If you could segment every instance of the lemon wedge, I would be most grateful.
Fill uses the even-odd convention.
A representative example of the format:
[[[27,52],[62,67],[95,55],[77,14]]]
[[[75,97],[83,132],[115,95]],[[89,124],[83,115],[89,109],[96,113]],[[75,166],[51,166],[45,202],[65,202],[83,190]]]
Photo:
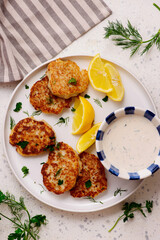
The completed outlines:
[[[76,98],[74,105],[74,107],[76,110],[73,117],[72,130],[72,134],[81,134],[85,132],[90,129],[95,115],[94,110],[90,102],[83,97],[79,96],[79,98]]]
[[[123,99],[124,95],[124,89],[121,79],[120,75],[117,69],[110,63],[106,63],[104,66],[105,69],[108,75],[108,71],[109,72],[111,79],[112,88],[112,92],[108,92],[107,94],[109,98],[115,101],[121,101]]]
[[[96,124],[95,125],[80,137],[77,143],[76,148],[79,154],[80,153],[84,151],[88,148],[94,143],[96,139],[96,135],[99,128],[101,124],[101,122]]]
[[[104,69],[104,64],[101,59],[100,56],[100,54],[97,54],[91,61],[89,65],[88,72],[89,79],[91,84],[93,88],[99,91],[106,93],[108,93],[112,91],[111,77],[108,71]]]

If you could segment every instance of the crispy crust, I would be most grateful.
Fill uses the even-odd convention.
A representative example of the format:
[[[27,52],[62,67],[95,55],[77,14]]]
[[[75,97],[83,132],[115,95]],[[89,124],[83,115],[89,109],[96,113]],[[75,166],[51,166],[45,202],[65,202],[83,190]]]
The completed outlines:
[[[36,82],[32,87],[30,93],[30,102],[32,105],[36,110],[40,110],[45,113],[50,113],[59,114],[64,108],[68,108],[70,107],[70,103],[72,99],[65,99],[54,96],[48,87],[48,83],[49,83],[48,77],[44,77],[43,79]]]
[[[70,194],[74,197],[82,197],[87,196],[94,197],[98,195],[100,193],[107,189],[107,180],[105,174],[105,170],[102,164],[98,158],[93,154],[87,153],[88,152],[84,152],[80,154],[79,155],[80,159],[82,163],[82,168],[80,176],[78,176],[77,181],[75,186],[70,192]],[[88,188],[87,189],[85,183],[89,180],[90,180],[92,185],[90,185],[92,186]]]
[[[48,76],[49,80],[49,85],[48,85],[52,93],[57,96],[67,99],[71,97],[76,96],[81,93],[85,91],[87,88],[89,83],[88,72],[85,70],[80,71],[80,69],[78,65],[74,62],[69,60],[65,61],[63,61],[59,59],[58,59],[48,64],[46,75]],[[76,80],[76,85],[68,83],[71,78],[77,79]]]
[[[15,125],[11,132],[9,139],[9,141],[12,146],[16,146],[16,151],[23,156],[28,156],[37,155],[43,152],[46,148],[46,146],[54,145],[55,143],[55,134],[52,128],[44,121],[38,121],[33,118],[34,117],[30,117],[21,120]],[[24,148],[20,147],[22,146],[16,145],[20,142],[24,142],[22,141],[27,141],[28,145]]]
[[[43,182],[45,186],[48,190],[57,194],[61,194],[71,189],[75,185],[77,177],[79,173],[79,167],[80,169],[79,161],[79,157],[77,153],[67,144],[60,142],[60,146],[59,148],[55,148],[55,151],[51,152],[50,152],[47,163],[45,163],[42,167],[41,172],[43,176]],[[59,180],[64,182],[60,185],[57,184]]]

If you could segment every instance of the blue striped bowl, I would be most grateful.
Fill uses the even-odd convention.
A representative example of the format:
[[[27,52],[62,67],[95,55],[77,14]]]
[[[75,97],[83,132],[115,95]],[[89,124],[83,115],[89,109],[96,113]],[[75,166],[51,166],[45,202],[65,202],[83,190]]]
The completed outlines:
[[[148,110],[143,110],[139,108],[133,106],[129,106],[129,107],[122,108],[115,111],[110,114],[105,118],[100,127],[97,133],[96,138],[96,148],[97,154],[102,163],[107,170],[116,176],[124,179],[133,180],[143,179],[150,176],[160,168],[160,151],[156,158],[157,159],[153,159],[153,163],[145,169],[140,170],[136,172],[127,172],[123,169],[119,169],[115,166],[114,166],[110,163],[108,158],[107,158],[103,149],[103,145],[102,143],[104,134],[108,127],[111,122],[116,121],[121,117],[130,114],[136,114],[144,117],[151,121],[156,128],[160,136],[160,118],[156,117],[154,113]]]

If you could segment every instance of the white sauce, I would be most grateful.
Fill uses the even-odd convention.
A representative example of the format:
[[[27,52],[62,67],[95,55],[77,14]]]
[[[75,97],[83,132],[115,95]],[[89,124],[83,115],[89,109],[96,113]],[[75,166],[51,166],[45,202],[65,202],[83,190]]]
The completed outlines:
[[[109,125],[107,130],[104,135],[103,146],[104,151],[107,158],[111,164],[120,169],[124,169],[130,172],[137,171],[143,169],[147,167],[154,162],[159,151],[160,147],[160,139],[159,134],[157,130],[153,124],[147,119],[143,117],[135,115],[127,115],[124,117],[122,117],[117,120],[115,120]]]

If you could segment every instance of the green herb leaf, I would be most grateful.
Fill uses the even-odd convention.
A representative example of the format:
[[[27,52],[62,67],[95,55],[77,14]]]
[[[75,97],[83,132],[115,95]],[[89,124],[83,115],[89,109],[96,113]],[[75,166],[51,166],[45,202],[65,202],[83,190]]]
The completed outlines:
[[[35,226],[40,227],[43,223],[45,226],[46,222],[46,216],[44,215],[37,215],[33,217],[32,217],[30,221],[30,222],[35,224]]]
[[[114,192],[114,196],[117,196],[119,193],[121,197],[122,192],[126,192],[128,190],[124,190],[120,188],[116,188],[118,189]]]
[[[45,162],[41,162],[40,165],[46,164],[45,163]]]
[[[16,124],[15,125],[15,121],[10,115],[10,127],[11,131],[13,128]]]
[[[23,149],[30,143],[27,141],[21,141],[16,144],[21,147]]]
[[[58,149],[60,149],[61,143],[59,142],[57,142],[56,147]]]
[[[75,112],[76,110],[73,106],[71,109],[72,112]]]
[[[124,210],[123,214],[119,217],[113,226],[108,232],[111,232],[122,218],[123,220],[123,222],[125,222],[129,220],[131,217],[131,219],[134,218],[134,212],[139,211],[145,218],[146,216],[146,215],[143,210],[144,209],[146,209],[150,214],[152,211],[153,205],[153,201],[150,201],[146,200],[146,202],[144,206],[143,207],[141,203],[132,202],[130,203],[127,202],[123,205],[122,210]]]
[[[17,102],[19,103],[16,103],[16,108],[12,111],[16,112],[19,112],[20,111],[22,107],[22,103],[21,102]]]
[[[91,180],[89,180],[85,182],[85,185],[87,189],[91,187],[92,185]]]
[[[54,150],[55,144],[51,144],[53,145],[48,145],[42,150],[45,151],[49,150],[51,152],[55,150],[55,148]]]
[[[86,95],[85,93],[84,98],[88,98],[89,100],[90,97],[87,93]]]
[[[68,82],[70,84],[76,85],[77,83],[77,82],[75,78],[71,78]]]
[[[93,99],[96,104],[102,108],[102,105],[99,99]]]
[[[63,184],[63,180],[59,179],[58,181],[58,185],[62,185]]]
[[[60,117],[58,121],[55,125],[60,125],[61,126],[63,124],[67,125],[69,121],[69,117],[63,118],[64,117]]]
[[[40,110],[36,110],[38,111],[34,111],[31,116],[34,116],[39,115],[43,112]]]
[[[0,192],[0,203],[3,204],[7,205],[11,211],[13,217],[9,217],[0,212],[1,217],[2,216],[13,223],[15,228],[14,232],[9,234],[8,239],[11,240],[17,239],[18,240],[27,240],[32,239],[36,240],[39,239],[39,234],[40,227],[43,223],[44,226],[47,222],[46,217],[45,215],[38,215],[31,217],[30,213],[24,203],[24,199],[21,196],[17,202],[14,195],[8,192],[7,191],[5,195],[1,190]],[[26,219],[24,218],[27,217]]]
[[[119,23],[118,19],[116,22],[108,22],[108,26],[104,28],[105,30],[105,38],[113,37],[112,38],[112,39],[118,47],[119,46],[123,48],[121,49],[126,49],[130,48],[131,50],[131,56],[132,56],[139,50],[142,45],[144,45],[144,47],[142,51],[141,50],[141,55],[149,51],[150,48],[154,45],[156,45],[158,50],[160,50],[160,30],[155,34],[148,40],[144,41],[143,40],[141,35],[135,27],[128,21],[127,26],[128,27],[124,27],[120,21]],[[160,7],[155,4],[153,4],[159,11],[160,9]]]
[[[25,89],[29,89],[29,87],[26,83],[25,88]]]
[[[21,170],[24,174],[23,178],[29,174],[29,169],[25,166],[23,166]]]
[[[102,101],[107,102],[108,100],[108,96],[105,96],[102,100]]]
[[[55,176],[56,177],[59,175],[62,169],[61,167],[56,173]]]

